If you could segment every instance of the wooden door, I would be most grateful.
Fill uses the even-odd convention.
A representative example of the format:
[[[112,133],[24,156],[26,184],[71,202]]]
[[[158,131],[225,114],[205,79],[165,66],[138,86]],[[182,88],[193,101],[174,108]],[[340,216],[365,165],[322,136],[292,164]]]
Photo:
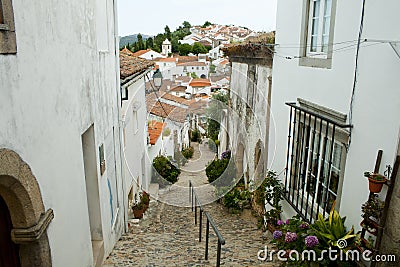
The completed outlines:
[[[11,237],[12,224],[10,214],[7,206],[5,202],[0,195],[0,267],[13,267],[20,266],[19,257],[19,252],[18,245],[12,242]]]

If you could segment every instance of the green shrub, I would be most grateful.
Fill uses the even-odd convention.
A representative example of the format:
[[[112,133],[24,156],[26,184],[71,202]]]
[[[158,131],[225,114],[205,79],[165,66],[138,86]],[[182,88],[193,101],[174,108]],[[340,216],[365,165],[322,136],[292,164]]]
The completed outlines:
[[[199,130],[196,129],[192,131],[191,136],[191,141],[194,142],[200,142],[201,138],[201,135]]]
[[[194,152],[194,148],[193,147],[189,147],[182,150],[182,155],[187,159],[189,159],[193,157]]]
[[[233,159],[214,159],[206,168],[206,174],[208,178],[209,183],[213,183],[214,181],[214,185],[219,186],[227,186],[232,185],[235,183],[236,179],[236,168]]]
[[[235,187],[223,197],[223,205],[228,208],[233,212],[237,212],[242,210],[250,204],[251,195],[249,191],[245,189],[242,189]]]
[[[160,182],[160,176],[166,180],[171,183],[175,183],[181,171],[169,161],[167,157],[161,156],[157,156],[153,161],[153,166],[156,172],[154,176],[157,182]]]

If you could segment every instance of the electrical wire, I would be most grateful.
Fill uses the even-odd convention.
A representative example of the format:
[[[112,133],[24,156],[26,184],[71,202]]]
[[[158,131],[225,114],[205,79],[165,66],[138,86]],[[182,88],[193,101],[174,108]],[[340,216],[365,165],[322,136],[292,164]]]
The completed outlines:
[[[353,114],[353,108],[356,88],[358,75],[358,64],[359,52],[361,44],[361,39],[363,28],[365,9],[365,0],[363,0],[361,15],[360,27],[359,28],[358,38],[356,54],[355,60],[354,77],[352,90],[350,103],[349,112],[349,122],[350,126],[352,124]],[[350,146],[351,142],[352,132],[352,128],[350,128],[349,135],[348,147]]]

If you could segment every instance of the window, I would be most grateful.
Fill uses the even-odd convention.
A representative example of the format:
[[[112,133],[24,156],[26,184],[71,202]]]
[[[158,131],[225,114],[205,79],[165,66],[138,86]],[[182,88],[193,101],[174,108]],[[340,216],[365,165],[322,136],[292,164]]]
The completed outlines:
[[[352,126],[345,124],[346,120],[346,115],[333,111],[309,102],[299,99],[299,104],[293,103],[287,103],[290,107],[289,141],[287,151],[287,159],[284,197],[295,210],[306,220],[310,222],[316,218],[319,213],[327,215],[332,207],[336,202],[336,209],[340,204],[341,186],[343,182],[345,160],[346,156],[346,146],[348,139],[348,133],[345,129]]]
[[[335,21],[336,0],[304,0],[303,9],[303,16],[301,36],[300,65],[306,66],[326,68],[330,68],[331,66],[333,36],[334,23]]]
[[[17,51],[16,41],[16,37],[14,23],[14,18],[12,2],[11,0],[0,0],[0,54],[15,54]]]
[[[204,70],[204,67],[202,67],[202,70]]]

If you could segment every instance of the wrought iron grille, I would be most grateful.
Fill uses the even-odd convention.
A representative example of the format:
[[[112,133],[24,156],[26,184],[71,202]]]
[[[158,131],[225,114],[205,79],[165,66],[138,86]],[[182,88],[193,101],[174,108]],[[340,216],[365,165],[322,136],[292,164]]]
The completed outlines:
[[[340,179],[341,164],[344,151],[344,144],[336,140],[338,132],[345,133],[344,129],[353,127],[351,125],[343,124],[303,107],[296,105],[296,103],[286,103],[290,108],[290,118],[287,151],[285,185],[285,189],[283,196],[286,200],[305,221],[312,222],[321,213],[325,218],[336,201]]]

